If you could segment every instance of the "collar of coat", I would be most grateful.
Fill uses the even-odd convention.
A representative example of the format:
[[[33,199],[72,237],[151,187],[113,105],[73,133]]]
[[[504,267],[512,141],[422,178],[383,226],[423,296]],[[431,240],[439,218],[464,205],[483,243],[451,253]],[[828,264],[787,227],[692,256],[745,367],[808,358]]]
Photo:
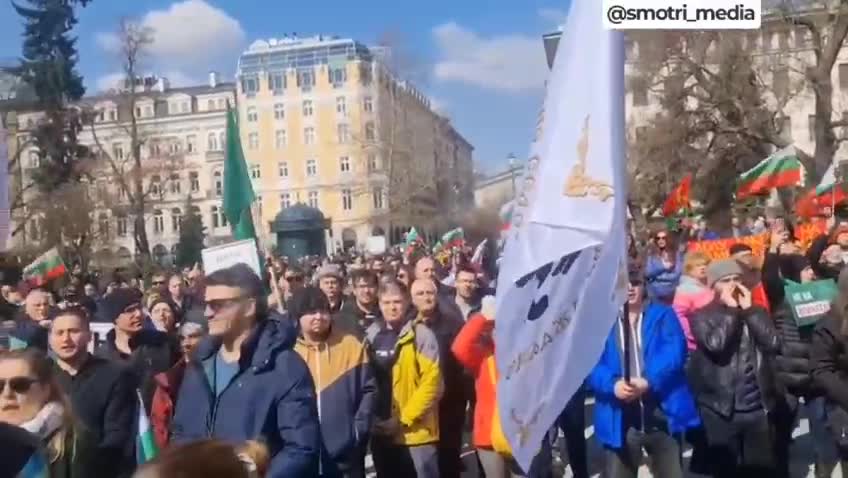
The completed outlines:
[[[247,340],[242,344],[239,365],[241,371],[251,367],[257,372],[271,367],[276,355],[283,350],[292,348],[296,338],[296,332],[294,326],[287,320],[273,314],[270,317],[257,323]],[[207,336],[198,346],[193,356],[194,360],[201,362],[213,358],[222,345],[221,337]]]

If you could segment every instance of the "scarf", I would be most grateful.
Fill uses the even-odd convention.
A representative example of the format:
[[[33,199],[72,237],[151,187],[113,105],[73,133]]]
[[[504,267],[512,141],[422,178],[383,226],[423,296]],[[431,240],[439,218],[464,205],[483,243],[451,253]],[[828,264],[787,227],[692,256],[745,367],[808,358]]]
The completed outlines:
[[[63,423],[64,407],[59,402],[49,402],[39,411],[33,419],[20,425],[20,427],[26,430],[44,440],[48,438],[60,428]]]

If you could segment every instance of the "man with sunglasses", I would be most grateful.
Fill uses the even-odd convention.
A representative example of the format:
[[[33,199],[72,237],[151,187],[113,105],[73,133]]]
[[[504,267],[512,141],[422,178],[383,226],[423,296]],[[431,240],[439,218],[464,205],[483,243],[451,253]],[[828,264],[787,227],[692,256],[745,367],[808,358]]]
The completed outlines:
[[[751,291],[741,283],[743,271],[734,258],[711,263],[707,271],[708,285],[715,290],[715,300],[695,313],[691,321],[692,332],[697,345],[688,368],[690,384],[695,394],[708,442],[707,459],[714,468],[714,476],[777,476],[774,452],[773,417],[770,412],[776,410],[780,396],[776,388],[771,362],[780,349],[780,339],[768,314],[764,309],[753,304]]]
[[[318,463],[321,440],[314,385],[306,364],[293,349],[296,333],[291,321],[279,320],[279,316],[269,310],[262,280],[246,264],[238,264],[214,272],[205,279],[205,313],[210,334],[196,348],[192,360],[186,367],[172,424],[172,442],[176,444],[214,438],[236,443],[260,439],[268,446],[271,457],[268,477],[318,477]]]
[[[136,289],[130,288],[123,288],[117,290],[103,300],[99,308],[102,317],[111,320],[115,327],[107,333],[106,339],[96,352],[98,356],[127,365],[135,381],[135,386],[140,389],[146,410],[150,410],[156,386],[154,376],[171,368],[180,357],[179,344],[166,333],[144,328],[144,316],[142,310],[142,293]]]

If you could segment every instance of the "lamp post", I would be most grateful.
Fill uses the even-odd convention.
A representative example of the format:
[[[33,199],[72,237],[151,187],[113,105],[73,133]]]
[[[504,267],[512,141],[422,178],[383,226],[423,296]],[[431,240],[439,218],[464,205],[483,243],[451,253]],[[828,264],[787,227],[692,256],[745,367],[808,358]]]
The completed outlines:
[[[507,159],[510,171],[510,175],[512,195],[512,199],[514,200],[516,196],[515,171],[515,164],[517,160],[516,156],[512,153],[508,154]]]

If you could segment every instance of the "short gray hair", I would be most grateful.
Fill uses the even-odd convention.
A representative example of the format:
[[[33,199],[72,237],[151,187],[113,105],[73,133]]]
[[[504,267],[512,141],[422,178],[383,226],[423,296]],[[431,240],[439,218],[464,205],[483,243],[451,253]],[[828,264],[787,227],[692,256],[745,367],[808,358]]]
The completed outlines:
[[[184,322],[179,328],[179,335],[182,337],[188,336],[196,334],[204,334],[204,327],[200,324],[193,322]]]

